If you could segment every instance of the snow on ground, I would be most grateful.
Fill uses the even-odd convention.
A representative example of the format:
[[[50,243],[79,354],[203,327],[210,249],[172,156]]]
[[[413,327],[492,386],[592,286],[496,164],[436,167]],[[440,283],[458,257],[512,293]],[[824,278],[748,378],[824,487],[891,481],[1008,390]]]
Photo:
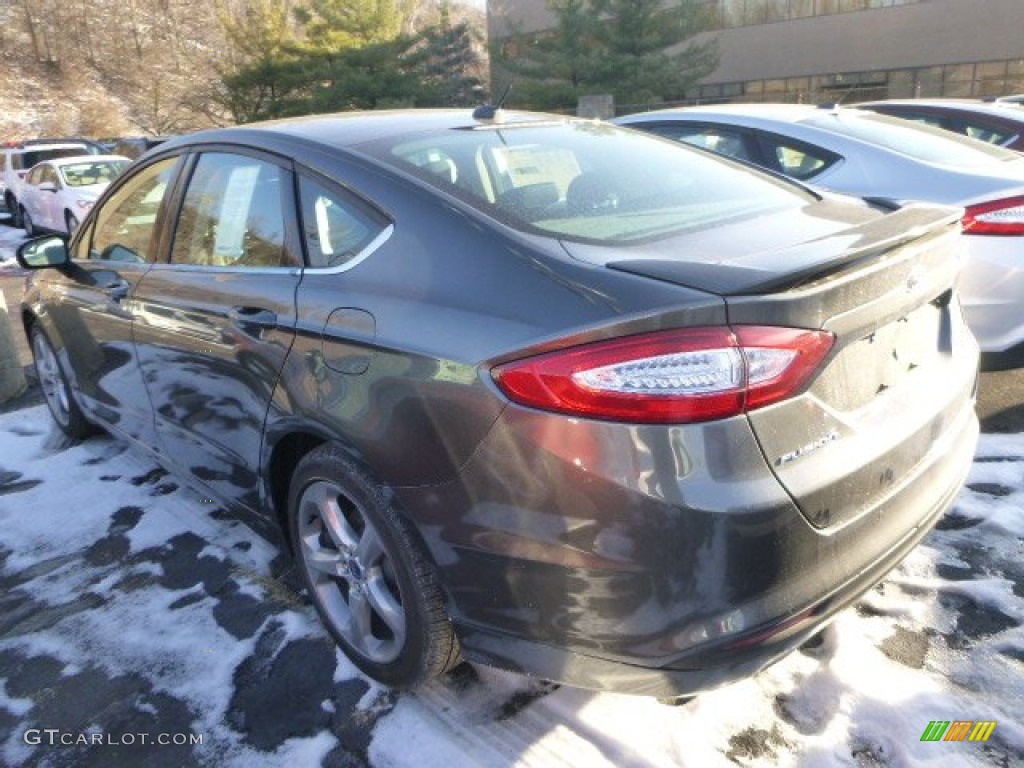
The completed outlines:
[[[968,487],[935,532],[888,579],[835,621],[818,640],[754,678],[673,707],[649,699],[576,690],[469,665],[414,693],[394,694],[364,680],[332,646],[271,545],[168,475],[140,452],[106,436],[70,446],[54,429],[43,406],[0,415],[0,765],[414,766],[420,768],[471,766],[934,766],[1006,766],[1024,763],[1024,435],[983,435]],[[203,734],[202,746],[27,744],[25,730],[48,728],[71,734]],[[988,743],[920,741],[931,720],[992,720],[998,723]]]
[[[7,222],[7,218],[4,214],[0,214],[0,270],[9,269],[17,269],[18,267],[14,254],[16,247],[26,239],[24,231],[8,226]]]

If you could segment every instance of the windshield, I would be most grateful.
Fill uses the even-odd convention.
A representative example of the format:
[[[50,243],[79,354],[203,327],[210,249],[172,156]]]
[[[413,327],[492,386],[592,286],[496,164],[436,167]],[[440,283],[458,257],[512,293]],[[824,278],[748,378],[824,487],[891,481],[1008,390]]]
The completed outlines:
[[[800,188],[684,146],[606,124],[580,121],[522,124],[440,132],[417,138],[380,140],[360,147],[380,160],[411,173],[435,187],[455,195],[490,216],[519,229],[572,240],[612,244],[667,237],[688,230],[708,228],[728,221],[801,206],[814,197]]]
[[[112,161],[84,162],[64,165],[60,166],[61,175],[66,185],[70,187],[86,186],[103,183],[108,183],[112,181],[129,165],[128,161]]]
[[[945,130],[879,114],[866,113],[834,115],[830,113],[803,121],[804,124],[863,141],[904,154],[922,161],[957,167],[969,167],[989,166],[1020,158],[1017,153],[977,141],[961,137]]]

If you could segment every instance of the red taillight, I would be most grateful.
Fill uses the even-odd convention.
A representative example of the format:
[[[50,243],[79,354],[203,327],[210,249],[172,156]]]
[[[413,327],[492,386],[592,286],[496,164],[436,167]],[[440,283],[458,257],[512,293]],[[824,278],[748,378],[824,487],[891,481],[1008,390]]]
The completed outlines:
[[[829,332],[761,326],[717,326],[665,331],[607,340],[508,363],[495,368],[492,375],[506,396],[520,404],[581,417],[637,423],[678,423],[697,422],[733,416],[797,395],[831,349],[835,338]]]
[[[962,221],[964,232],[975,235],[1024,235],[1024,195],[1010,198],[969,206]]]

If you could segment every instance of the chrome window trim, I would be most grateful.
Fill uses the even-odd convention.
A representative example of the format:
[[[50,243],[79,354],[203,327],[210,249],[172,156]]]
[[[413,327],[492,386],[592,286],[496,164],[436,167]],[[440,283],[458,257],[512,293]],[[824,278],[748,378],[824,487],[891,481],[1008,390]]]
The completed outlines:
[[[389,240],[394,230],[393,222],[384,229],[361,251],[353,258],[343,264],[331,267],[297,266],[264,267],[192,264],[168,262],[158,262],[153,264],[153,268],[165,268],[177,271],[195,271],[225,273],[254,274],[285,274],[296,275],[308,270],[317,274],[336,274],[350,270],[367,259]]]
[[[353,258],[339,265],[323,267],[307,266],[306,269],[313,271],[317,274],[339,274],[350,270],[357,266],[368,258],[387,242],[395,230],[394,222],[390,223]]]

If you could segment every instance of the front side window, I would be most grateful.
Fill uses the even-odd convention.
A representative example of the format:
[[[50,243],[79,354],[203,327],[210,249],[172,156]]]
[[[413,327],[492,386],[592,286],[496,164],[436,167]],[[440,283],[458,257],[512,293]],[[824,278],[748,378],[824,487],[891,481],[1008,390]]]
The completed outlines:
[[[90,258],[95,259],[138,263],[153,262],[156,258],[156,235],[162,214],[164,198],[170,182],[173,178],[179,158],[170,158],[149,166],[137,173],[112,196],[96,213],[92,242],[89,250]]]
[[[285,245],[285,185],[290,186],[290,175],[277,165],[247,156],[211,152],[200,155],[189,183],[175,231],[171,261],[177,264],[223,267],[265,267],[298,266],[299,262]]]
[[[27,174],[25,180],[26,183],[34,186],[40,183],[44,167],[42,166],[38,166]]]
[[[674,140],[683,142],[736,159],[751,162],[756,161],[743,133],[726,127],[691,123],[656,124],[650,128],[651,132]]]
[[[52,166],[48,165],[44,165],[41,169],[41,173],[39,179],[40,183],[51,183],[55,189],[59,189],[61,187],[56,169]]]
[[[340,190],[330,190],[318,182],[304,176],[300,180],[303,228],[310,266],[327,267],[341,266],[352,261],[387,227],[389,222],[384,216],[353,196]]]
[[[452,195],[509,226],[557,238],[612,245],[659,239],[723,224],[731,220],[804,206],[813,196],[792,185],[688,147],[602,123],[568,120],[555,122],[526,122],[384,139],[361,145],[361,149],[446,194]],[[434,169],[433,156],[453,165],[444,173]]]
[[[949,120],[943,117],[929,114],[919,113],[903,113],[885,112],[882,114],[888,114],[915,122],[921,124],[939,128],[950,129]]]

